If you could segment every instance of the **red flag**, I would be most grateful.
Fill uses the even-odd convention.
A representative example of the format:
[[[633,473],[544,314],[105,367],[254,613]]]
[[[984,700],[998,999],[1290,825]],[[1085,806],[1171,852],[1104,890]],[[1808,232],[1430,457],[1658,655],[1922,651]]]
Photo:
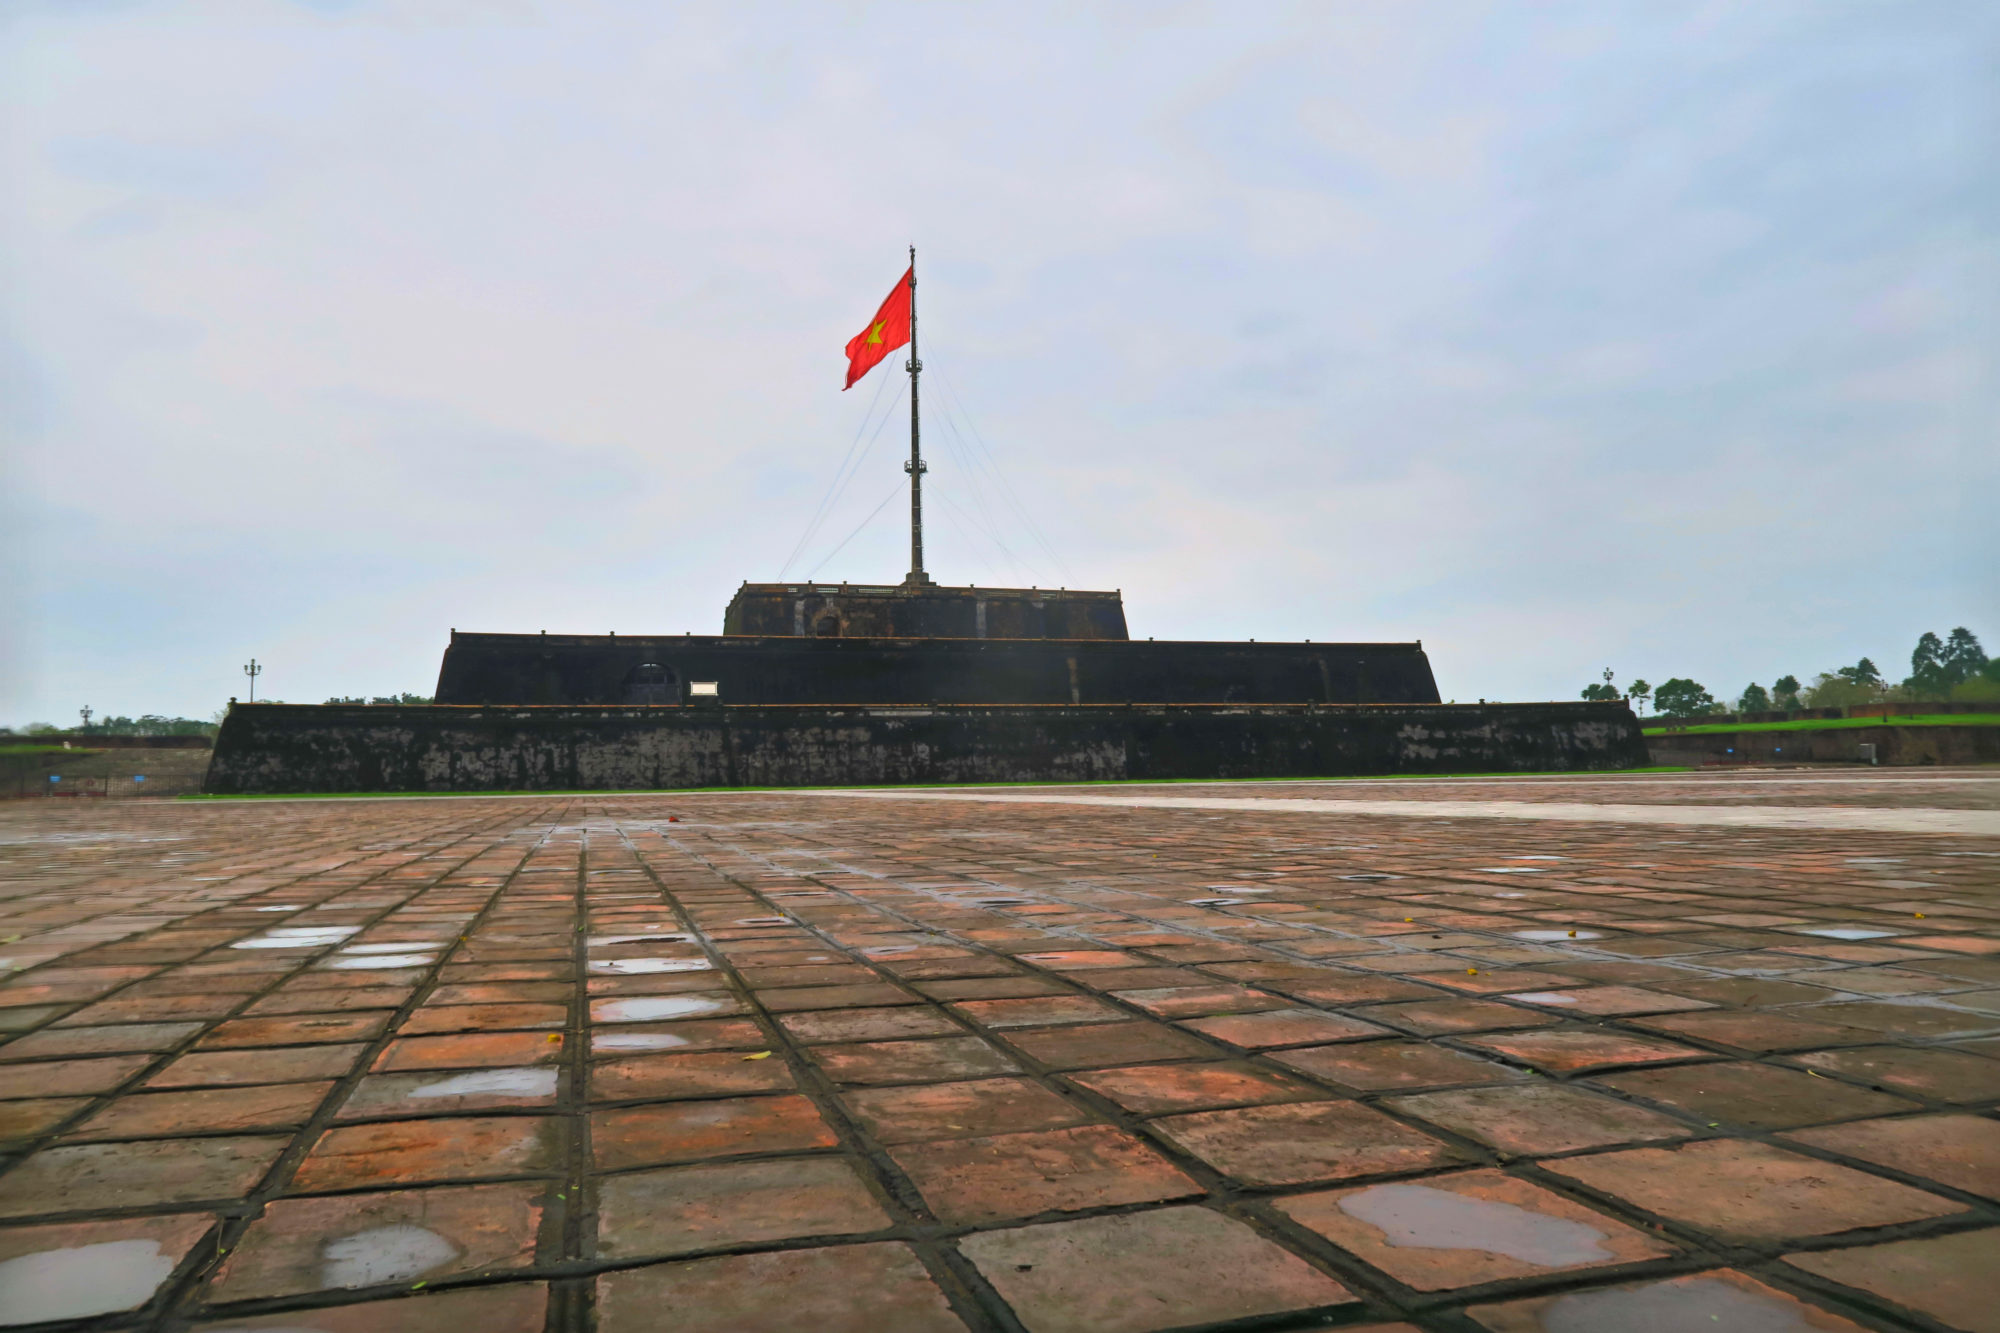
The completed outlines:
[[[910,341],[912,309],[912,269],[903,275],[867,327],[845,346],[850,364],[844,389],[850,387],[894,350]]]

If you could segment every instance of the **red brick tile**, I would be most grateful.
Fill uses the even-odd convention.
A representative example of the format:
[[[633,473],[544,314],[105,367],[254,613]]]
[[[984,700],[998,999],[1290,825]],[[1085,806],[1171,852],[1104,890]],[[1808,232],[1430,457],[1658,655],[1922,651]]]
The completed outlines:
[[[904,1008],[816,1011],[785,1014],[778,1020],[798,1040],[809,1043],[853,1042],[925,1036],[958,1035],[964,1030],[944,1015],[929,1008]]]
[[[215,1026],[197,1045],[202,1050],[355,1042],[379,1036],[392,1015],[387,1012],[234,1019]]]
[[[1837,1073],[1881,1090],[1949,1102],[1971,1103],[2000,1100],[2000,1061],[1989,1060],[1944,1048],[1914,1048],[1887,1046],[1866,1047],[1812,1052],[1791,1057],[1797,1064]]]
[[[766,1009],[774,1014],[809,1010],[858,1008],[915,1004],[920,1003],[920,997],[906,993],[895,985],[883,984],[786,988],[759,991],[757,998]]]
[[[959,1080],[995,1074],[1019,1073],[1019,1065],[989,1043],[976,1037],[961,1037],[813,1047],[810,1054],[832,1080],[852,1084],[878,1084]]]
[[[1391,1035],[1390,1029],[1357,1018],[1310,1009],[1288,1008],[1256,1013],[1222,1015],[1181,1021],[1181,1026],[1235,1046],[1253,1050],[1324,1043]]]
[[[1880,1245],[1787,1255],[1785,1262],[1835,1283],[1860,1290],[1915,1311],[1951,1328],[1987,1332],[2000,1326],[2000,1229],[1986,1229],[1936,1237],[1902,1240]]]
[[[1792,1333],[1865,1333],[1862,1326],[1729,1270],[1542,1296],[1470,1309],[1472,1320],[1495,1333],[1567,1333],[1571,1330],[1692,1329],[1707,1327]]]
[[[1121,989],[1115,992],[1116,998],[1161,1018],[1193,1018],[1221,1014],[1239,1014],[1287,1008],[1289,1001],[1241,986],[1211,984],[1207,985],[1182,985],[1137,989]]]
[[[1067,993],[1062,985],[1044,977],[1024,975],[1000,976],[915,982],[915,988],[928,997],[939,1000],[1010,998],[1051,995]]]
[[[1673,1036],[1759,1053],[1792,1050],[1868,1041],[1873,1035],[1859,1029],[1811,1021],[1800,1016],[1767,1011],[1723,1010],[1633,1020],[1634,1025]]]
[[[1070,1074],[1069,1080],[1104,1097],[1136,1115],[1155,1115],[1197,1110],[1327,1098],[1327,1093],[1303,1081],[1241,1061],[1131,1066]]]
[[[1296,1196],[1274,1201],[1277,1210],[1409,1287],[1427,1292],[1667,1257],[1672,1247],[1541,1187],[1490,1169]]]
[[[365,1048],[359,1044],[314,1046],[282,1049],[191,1052],[177,1058],[143,1085],[148,1089],[212,1086],[249,1086],[261,1084],[313,1081],[342,1077],[351,1070]]]
[[[435,1333],[443,1329],[477,1329],[481,1333],[542,1333],[547,1319],[547,1290],[544,1284],[523,1282],[461,1290],[414,1293],[361,1303],[250,1317],[231,1317],[195,1325],[195,1333],[391,1333]]]
[[[372,987],[353,990],[316,989],[312,990],[282,990],[257,1001],[245,1010],[246,1016],[259,1017],[265,1016],[341,1012],[353,1009],[393,1010],[401,1007],[412,993],[413,987]]]
[[[598,1167],[607,1170],[643,1165],[752,1154],[794,1152],[835,1146],[837,1139],[809,1100],[795,1094],[648,1105],[596,1112],[591,1117],[592,1144]]]
[[[967,1001],[951,1005],[953,1010],[980,1025],[992,1029],[1004,1029],[1112,1022],[1127,1019],[1126,1012],[1095,998],[1077,995]]]
[[[64,1137],[68,1140],[135,1138],[191,1133],[234,1132],[282,1128],[304,1124],[334,1086],[329,1080],[306,1083],[262,1085],[248,1088],[216,1088],[188,1091],[135,1093],[116,1100]]]
[[[1423,1042],[1385,1041],[1286,1050],[1271,1056],[1278,1063],[1359,1091],[1383,1091],[1519,1080],[1523,1075],[1502,1065]]]
[[[1362,1017],[1422,1036],[1445,1035],[1541,1027],[1560,1022],[1557,1016],[1509,1004],[1477,999],[1450,999],[1372,1006],[1362,1011]]]
[[[336,1119],[393,1118],[441,1114],[460,1114],[499,1109],[529,1109],[552,1106],[561,1090],[561,1071],[546,1065],[455,1072],[443,1070],[390,1074],[373,1074],[362,1078],[337,1112]]]
[[[740,999],[726,992],[701,992],[703,993],[594,999],[589,1003],[589,1019],[594,1024],[646,1023],[717,1018],[744,1013],[744,1005]]]
[[[591,1071],[590,1097],[595,1102],[723,1097],[762,1092],[791,1090],[797,1085],[783,1057],[766,1052],[762,1058],[736,1051],[725,1051],[636,1057],[596,1064]]]
[[[607,1177],[599,1185],[598,1253],[605,1258],[624,1259],[665,1256],[807,1237],[867,1234],[887,1228],[891,1223],[853,1165],[838,1156],[751,1162],[716,1163],[625,1173]]]
[[[1136,1138],[1107,1126],[1090,1125],[1067,1129],[1006,1134],[986,1138],[906,1144],[891,1151],[936,1216],[949,1224],[982,1224],[1048,1213],[1188,1197],[1201,1192],[1198,1186]]]
[[[149,1301],[199,1239],[209,1232],[216,1219],[204,1213],[0,1229],[0,1272],[30,1270],[4,1282],[5,1320],[8,1326],[84,1318],[138,1309]]]
[[[443,984],[434,989],[427,998],[427,1005],[446,1006],[481,1004],[553,1004],[566,1007],[574,986],[569,981],[546,981],[542,982],[515,982]]]
[[[206,1295],[210,1302],[229,1302],[299,1295],[318,1291],[515,1270],[532,1265],[543,1214],[539,1185],[493,1184],[277,1200],[266,1207],[221,1265]]]
[[[347,1125],[325,1131],[298,1169],[291,1186],[293,1192],[315,1192],[538,1173],[558,1168],[562,1159],[562,1122],[536,1116],[441,1118]]]
[[[844,1104],[878,1141],[890,1144],[949,1138],[972,1138],[1019,1131],[1061,1128],[1091,1119],[1086,1110],[1035,1083],[1020,1079],[996,1078],[969,1082],[896,1086],[854,1090],[842,1095]]]
[[[1644,1038],[1595,1029],[1566,1029],[1461,1039],[1465,1045],[1491,1051],[1548,1072],[1575,1073],[1589,1070],[1707,1058],[1707,1053],[1691,1047],[1654,1038]]]
[[[1512,1155],[1534,1156],[1687,1137],[1692,1129],[1672,1117],[1573,1085],[1539,1082],[1517,1086],[1469,1088],[1385,1099],[1383,1105],[1399,1113],[1424,1120]]]
[[[154,1056],[135,1054],[102,1058],[50,1061],[6,1067],[4,1079],[0,1079],[0,1099],[33,1099],[108,1092],[148,1065]]]
[[[1001,1034],[1008,1045],[1049,1068],[1063,1070],[1145,1061],[1200,1058],[1216,1054],[1213,1048],[1193,1036],[1158,1023],[1136,1021],[1033,1029],[1010,1029]]]
[[[71,1212],[132,1209],[240,1198],[254,1187],[289,1142],[283,1137],[231,1137],[55,1146],[35,1153],[7,1174],[0,1196],[0,1217],[22,1218]]]
[[[599,1333],[655,1333],[662,1310],[673,1310],[675,1333],[731,1333],[752,1329],[776,1333],[963,1333],[964,1327],[909,1246],[896,1242],[879,1243],[727,1256],[617,1271],[599,1277],[596,1310]]]
[[[562,1033],[516,1032],[445,1035],[394,1039],[371,1066],[377,1072],[463,1068],[510,1067],[557,1063],[565,1049]]]
[[[1617,986],[1594,986],[1578,989],[1534,990],[1508,993],[1507,998],[1519,1003],[1529,1004],[1561,1013],[1600,1016],[1623,1016],[1666,1013],[1706,1009],[1712,1007],[1709,1002],[1635,987]]]
[[[1748,1062],[1726,1062],[1637,1071],[1602,1076],[1596,1081],[1632,1096],[1672,1106],[1703,1121],[1753,1129],[1777,1129],[1917,1109],[1914,1103],[1885,1094],[1868,1091],[1802,1072]]]
[[[1970,1193],[2000,1199],[2000,1121],[1970,1114],[1946,1114],[1863,1121],[1793,1132],[1782,1137]]]
[[[1410,1171],[1460,1162],[1465,1155],[1450,1146],[1367,1107],[1351,1102],[1306,1102],[1194,1113],[1149,1122],[1150,1131],[1244,1184],[1262,1187],[1292,1185]]]
[[[398,1029],[399,1035],[411,1036],[464,1032],[531,1031],[561,1030],[569,1019],[566,1006],[558,1004],[469,1004],[465,1005],[426,1005],[416,1009]]]
[[[78,1111],[91,1104],[92,1099],[86,1097],[0,1101],[0,1146],[38,1137],[52,1129]]]
[[[1235,1220],[1203,1208],[1180,1206],[1121,1216],[1091,1218],[981,1233],[961,1240],[958,1245],[1030,1330],[1090,1330],[1094,1333],[1134,1333],[1263,1317],[1302,1316],[1352,1304],[1356,1298],[1339,1283]]]
[[[1645,1148],[1549,1162],[1546,1168],[1637,1207],[1726,1239],[1768,1241],[1836,1233],[1858,1228],[1887,1226],[1962,1212],[1964,1205],[1871,1175],[1757,1143],[1723,1139],[1691,1143],[1675,1149]]]
[[[692,1051],[714,1049],[758,1050],[770,1048],[772,1040],[752,1019],[738,1018],[675,1023],[606,1025],[590,1031],[590,1053],[594,1059],[618,1059],[644,1052]]]
[[[136,995],[129,989],[116,996],[68,1014],[60,1020],[58,1026],[65,1027],[151,1023],[176,1020],[215,1019],[225,1016],[243,1002],[243,993]]]

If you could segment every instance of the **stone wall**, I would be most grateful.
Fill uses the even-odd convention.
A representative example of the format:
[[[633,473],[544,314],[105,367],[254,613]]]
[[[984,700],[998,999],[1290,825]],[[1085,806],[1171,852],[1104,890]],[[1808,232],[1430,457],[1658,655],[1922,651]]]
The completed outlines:
[[[815,584],[743,584],[725,610],[724,635],[818,637],[1121,640],[1129,638],[1119,591],[961,587],[905,583],[898,585]]]
[[[1869,763],[1862,746],[1873,746],[1874,763],[1887,766],[2000,764],[2000,727],[1943,725],[1905,726],[1892,725],[1814,730],[1698,733],[1670,733],[1645,738],[1654,764],[1695,767],[1718,764]]]
[[[205,788],[212,793],[650,789],[700,787],[1323,776],[1368,774],[1616,769],[1647,762],[1636,720],[1622,702],[1508,705],[1347,706],[819,707],[719,706],[710,708],[235,705],[224,722]]]
[[[434,695],[439,704],[609,705],[683,702],[690,682],[715,682],[725,704],[870,705],[1288,703],[1436,703],[1439,697],[1428,659],[1418,643],[1352,644],[685,636],[598,636],[452,632]]]

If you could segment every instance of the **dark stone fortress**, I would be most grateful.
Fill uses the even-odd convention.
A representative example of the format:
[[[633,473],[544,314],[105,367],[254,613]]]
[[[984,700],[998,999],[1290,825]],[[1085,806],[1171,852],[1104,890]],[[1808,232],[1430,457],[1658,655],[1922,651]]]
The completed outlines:
[[[1114,704],[1437,703],[1440,696],[1419,644],[1323,644],[1130,641],[1119,593],[964,588],[745,584],[729,605],[723,636],[587,636],[453,633],[437,682],[436,703],[540,705],[682,704],[708,698],[730,705],[1055,705]]]
[[[591,636],[452,632],[431,707],[234,705],[224,723],[206,785],[209,792],[603,790],[704,786],[1278,777],[1613,768],[1645,764],[1645,746],[1629,709],[1621,704],[1443,705],[1422,645],[1131,641],[1119,593],[942,587],[914,579],[902,585],[744,584],[726,611],[723,635]]]
[[[742,584],[728,607],[720,637],[452,633],[430,707],[234,705],[223,723],[205,787],[212,792],[628,789],[703,786],[1266,777],[1630,767],[1646,763],[1645,742],[1626,704],[1443,705],[1422,645],[1131,641],[1119,592],[940,587],[924,572],[915,249],[909,269],[863,334],[848,344],[849,385],[907,342],[910,410],[910,574],[897,585]]]

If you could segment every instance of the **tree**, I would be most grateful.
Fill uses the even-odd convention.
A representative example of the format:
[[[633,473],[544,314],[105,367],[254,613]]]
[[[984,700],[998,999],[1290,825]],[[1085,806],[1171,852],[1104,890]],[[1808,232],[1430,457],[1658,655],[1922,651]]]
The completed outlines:
[[[1690,679],[1670,678],[1655,690],[1653,697],[1657,711],[1666,717],[1681,718],[1713,712],[1717,703],[1704,687]]]
[[[1643,679],[1637,679],[1628,688],[1628,696],[1642,713],[1651,693],[1651,687],[1648,682]]]
[[[1801,684],[1795,676],[1788,674],[1778,678],[1773,684],[1773,708],[1789,711],[1796,711],[1802,707],[1800,696]]]
[[[1943,662],[1944,644],[1935,633],[1927,631],[1920,637],[1911,656],[1911,674],[1903,683],[1906,690],[1914,696],[1922,698],[1942,698],[1947,694],[1953,682],[1947,679]]]
[[[1581,698],[1588,701],[1615,701],[1621,697],[1615,687],[1606,683],[1593,683],[1586,686],[1581,693]]]
[[[1834,674],[1839,678],[1859,686],[1881,687],[1884,682],[1879,670],[1868,657],[1862,657],[1855,665],[1838,669]]]
[[[1951,685],[1955,686],[1988,671],[1992,664],[1981,647],[1977,638],[1966,627],[1958,627],[1952,631],[1940,655],[1940,666]]]
[[[1745,688],[1737,704],[1737,711],[1743,713],[1768,711],[1771,707],[1771,698],[1762,686],[1753,682]]]

